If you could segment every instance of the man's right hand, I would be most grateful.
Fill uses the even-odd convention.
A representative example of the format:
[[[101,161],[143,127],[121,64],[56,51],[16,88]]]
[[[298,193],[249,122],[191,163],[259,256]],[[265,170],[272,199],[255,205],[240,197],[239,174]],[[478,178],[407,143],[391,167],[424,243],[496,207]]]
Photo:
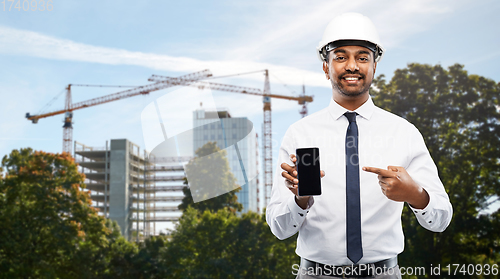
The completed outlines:
[[[309,200],[310,196],[298,196],[298,183],[296,165],[297,158],[293,153],[290,156],[291,161],[295,165],[291,166],[285,163],[280,164],[283,170],[282,175],[285,179],[285,184],[295,196],[295,200],[297,204],[303,209],[305,209]],[[321,178],[325,177],[325,172],[321,170]]]

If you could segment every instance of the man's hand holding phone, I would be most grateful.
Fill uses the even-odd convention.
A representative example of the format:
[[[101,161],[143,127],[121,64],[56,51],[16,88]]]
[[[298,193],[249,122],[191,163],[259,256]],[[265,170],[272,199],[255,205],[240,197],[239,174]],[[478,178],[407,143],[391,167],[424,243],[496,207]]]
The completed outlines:
[[[295,200],[298,205],[303,209],[305,209],[309,200],[310,196],[299,196],[298,191],[298,185],[299,181],[297,178],[298,173],[297,172],[297,166],[296,168],[297,160],[296,155],[291,153],[290,158],[294,166],[289,165],[286,163],[282,163],[280,167],[284,170],[281,176],[285,178],[285,184],[295,196]],[[322,169],[320,172],[321,178],[325,176],[325,173]]]

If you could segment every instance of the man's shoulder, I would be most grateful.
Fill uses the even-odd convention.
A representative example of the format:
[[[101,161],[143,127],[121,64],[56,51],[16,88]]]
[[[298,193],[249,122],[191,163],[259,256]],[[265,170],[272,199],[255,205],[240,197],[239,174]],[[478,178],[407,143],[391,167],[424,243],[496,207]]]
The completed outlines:
[[[321,121],[324,121],[325,117],[329,116],[328,115],[328,108],[324,108],[316,112],[306,116],[302,118],[290,125],[290,128],[295,128],[300,127],[305,125],[308,126],[312,124],[315,124]]]
[[[387,129],[391,130],[411,136],[415,135],[415,133],[420,133],[415,125],[410,122],[406,119],[400,116],[379,107],[375,106],[375,111],[374,109],[373,117],[378,123],[382,125]]]
[[[402,125],[408,125],[413,126],[413,124],[411,123],[406,119],[402,117],[391,112],[376,106],[375,105],[374,115],[380,120],[385,121],[389,121]]]

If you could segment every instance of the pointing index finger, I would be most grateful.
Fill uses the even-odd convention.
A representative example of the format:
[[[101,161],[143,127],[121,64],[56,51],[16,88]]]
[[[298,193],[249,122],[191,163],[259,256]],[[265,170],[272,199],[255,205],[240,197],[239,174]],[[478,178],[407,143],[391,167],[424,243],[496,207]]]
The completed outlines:
[[[396,177],[397,175],[394,171],[388,170],[372,167],[363,167],[362,170],[380,175],[384,177]]]

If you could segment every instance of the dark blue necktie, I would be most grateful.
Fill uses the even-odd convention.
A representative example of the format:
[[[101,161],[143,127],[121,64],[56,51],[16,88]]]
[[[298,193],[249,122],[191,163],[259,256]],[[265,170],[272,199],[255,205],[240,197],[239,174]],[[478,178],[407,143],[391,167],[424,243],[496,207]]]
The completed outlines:
[[[359,164],[358,149],[358,127],[356,121],[356,112],[347,112],[343,115],[349,120],[349,125],[347,129],[345,151],[346,149],[346,224],[347,246],[347,256],[355,265],[363,256],[361,232],[360,192]]]

